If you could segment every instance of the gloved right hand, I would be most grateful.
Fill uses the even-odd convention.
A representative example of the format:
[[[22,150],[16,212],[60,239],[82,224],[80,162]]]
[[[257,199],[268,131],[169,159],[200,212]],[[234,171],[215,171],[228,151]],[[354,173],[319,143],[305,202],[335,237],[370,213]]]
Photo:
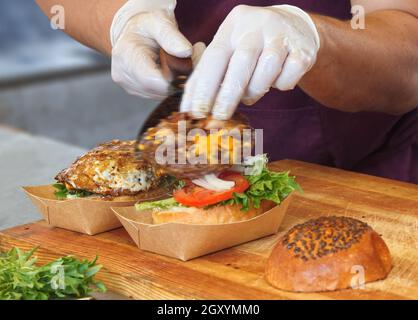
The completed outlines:
[[[157,62],[160,48],[164,49],[167,53],[180,58],[187,58],[192,56],[193,46],[179,30],[175,19],[174,10],[176,6],[176,0],[129,0],[115,15],[111,28],[112,56],[112,78],[130,94],[157,100],[161,100],[167,96],[169,84],[162,74]],[[197,52],[204,50],[199,42]]]

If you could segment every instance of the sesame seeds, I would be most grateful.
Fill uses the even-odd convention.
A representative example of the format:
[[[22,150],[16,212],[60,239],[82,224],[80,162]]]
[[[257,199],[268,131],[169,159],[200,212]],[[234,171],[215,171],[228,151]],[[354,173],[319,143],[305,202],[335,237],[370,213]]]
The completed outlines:
[[[318,259],[326,255],[338,252],[349,248],[360,240],[365,231],[371,228],[367,224],[353,218],[332,216],[330,217],[323,217],[316,219],[310,220],[302,224],[297,225],[290,229],[283,238],[282,243],[286,249],[292,252],[294,256],[305,261]]]

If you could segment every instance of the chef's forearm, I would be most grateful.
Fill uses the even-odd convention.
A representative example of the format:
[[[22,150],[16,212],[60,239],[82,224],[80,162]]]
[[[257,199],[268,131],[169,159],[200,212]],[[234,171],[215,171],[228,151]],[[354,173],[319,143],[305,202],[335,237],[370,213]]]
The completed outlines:
[[[36,2],[43,11],[48,17],[52,17],[51,8],[56,5],[60,5],[64,8],[65,16],[65,28],[63,31],[80,42],[107,55],[111,55],[111,48],[109,32],[113,17],[116,12],[126,1],[126,0],[42,0],[36,0]]]
[[[350,21],[346,22],[326,17],[313,15],[321,36],[321,47],[316,66],[300,81],[300,87],[311,96],[327,106],[349,112],[366,111],[375,111],[393,114],[401,114],[410,111],[418,106],[418,19],[412,15],[398,11],[380,11],[367,16],[365,30],[353,30]]]

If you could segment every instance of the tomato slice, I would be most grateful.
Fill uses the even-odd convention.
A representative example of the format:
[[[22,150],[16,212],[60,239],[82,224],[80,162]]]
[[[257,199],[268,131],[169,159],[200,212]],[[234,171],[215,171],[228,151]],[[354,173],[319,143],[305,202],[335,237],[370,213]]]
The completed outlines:
[[[238,172],[230,171],[225,171],[220,174],[219,178],[223,180],[235,182],[235,186],[229,190],[223,191],[215,191],[206,189],[202,187],[196,185],[191,182],[187,182],[186,186],[173,192],[173,195],[175,200],[180,203],[187,206],[196,207],[204,207],[210,205],[216,204],[222,201],[228,200],[232,198],[234,193],[241,193],[248,189],[249,185],[247,179]]]

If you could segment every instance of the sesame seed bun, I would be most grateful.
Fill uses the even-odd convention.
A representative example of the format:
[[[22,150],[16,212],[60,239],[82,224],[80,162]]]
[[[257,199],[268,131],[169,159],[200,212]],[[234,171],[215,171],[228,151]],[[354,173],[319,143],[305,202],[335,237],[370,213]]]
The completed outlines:
[[[391,270],[391,258],[389,250],[382,238],[368,225],[358,220],[346,217],[323,217],[305,222],[294,227],[281,238],[269,257],[266,269],[266,278],[268,282],[278,289],[297,292],[310,292],[331,291],[349,288],[369,282],[385,279]]]

